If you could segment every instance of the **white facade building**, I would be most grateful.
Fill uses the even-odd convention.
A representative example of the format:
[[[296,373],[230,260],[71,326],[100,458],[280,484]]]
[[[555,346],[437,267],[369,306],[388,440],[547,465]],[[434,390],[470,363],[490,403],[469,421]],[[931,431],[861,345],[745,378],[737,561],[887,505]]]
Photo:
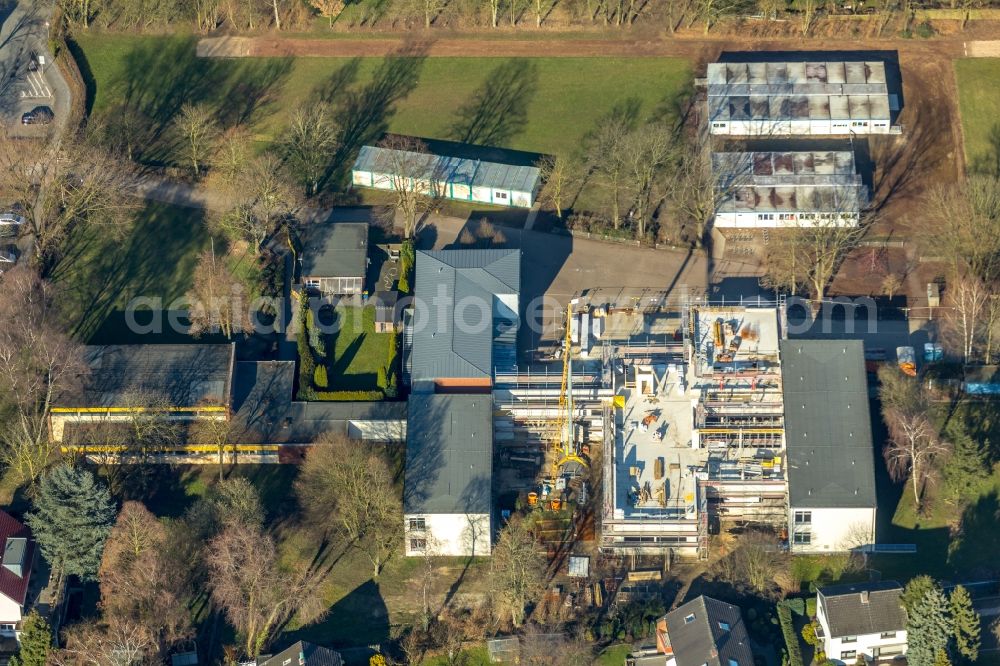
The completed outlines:
[[[787,340],[781,344],[783,402],[785,415],[785,440],[788,470],[789,546],[792,553],[825,553],[864,549],[875,543],[876,500],[874,474],[874,456],[869,417],[868,396],[862,340]]]
[[[488,394],[462,395],[415,393],[410,396],[404,486],[404,515],[405,549],[407,556],[488,556],[491,552],[492,524],[492,460],[493,456],[492,397]]]
[[[893,132],[891,114],[899,104],[888,92],[885,63],[879,61],[841,62],[789,62],[709,63],[707,71],[709,127],[711,134],[727,136],[792,136],[870,134],[888,134]]]
[[[718,228],[777,228],[855,226],[859,224],[861,211],[868,199],[867,190],[855,168],[854,154],[848,151],[804,151],[800,152],[770,152],[714,153],[711,158],[717,202],[713,225]]]
[[[33,604],[32,594],[37,595],[37,590],[32,592],[30,583],[38,550],[28,528],[5,512],[0,511],[0,542],[3,546],[2,560],[0,560],[0,637],[16,638],[20,635],[22,619]]]
[[[899,599],[904,589],[895,580],[876,583],[849,584],[820,589],[817,594],[817,619],[820,625],[824,651],[829,659],[838,664],[854,664],[860,656],[868,659],[887,659],[905,655],[907,647],[906,616]]]

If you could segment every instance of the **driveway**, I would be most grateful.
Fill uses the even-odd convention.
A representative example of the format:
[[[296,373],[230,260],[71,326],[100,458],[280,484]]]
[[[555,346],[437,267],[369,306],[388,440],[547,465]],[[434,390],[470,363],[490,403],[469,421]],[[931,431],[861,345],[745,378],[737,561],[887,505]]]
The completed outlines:
[[[48,0],[0,0],[0,119],[12,137],[41,138],[59,134],[69,117],[70,91],[47,49],[49,22],[54,5]],[[49,106],[55,113],[55,124],[48,126],[21,126],[20,119],[21,114],[39,106]],[[28,72],[28,66],[33,52],[45,57],[45,64],[40,71]]]

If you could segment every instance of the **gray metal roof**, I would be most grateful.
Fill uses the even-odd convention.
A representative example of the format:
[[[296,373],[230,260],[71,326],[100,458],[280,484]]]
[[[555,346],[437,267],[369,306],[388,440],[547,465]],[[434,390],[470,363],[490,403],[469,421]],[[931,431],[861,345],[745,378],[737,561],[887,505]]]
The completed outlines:
[[[739,607],[702,595],[666,614],[667,638],[673,651],[677,666],[752,666],[754,662],[747,634]]]
[[[787,340],[780,344],[790,505],[794,508],[875,508],[874,454],[871,431],[867,385],[862,340]]]
[[[520,289],[520,250],[477,250],[461,249],[421,252],[416,255],[415,296],[411,376],[414,382],[442,378],[486,378],[492,376],[492,357],[494,337],[502,333],[494,327],[495,299],[499,296],[518,294]]]
[[[84,351],[85,362],[89,365],[90,373],[85,377],[82,389],[61,398],[57,407],[109,407],[124,406],[123,401],[130,392],[165,398],[173,407],[225,406],[229,404],[235,348],[234,344],[151,344],[136,345],[87,346]]]
[[[379,174],[391,174],[396,165],[403,164],[412,167],[409,173],[401,174],[412,178],[522,192],[532,192],[538,184],[541,171],[536,167],[510,164],[426,153],[393,150],[375,146],[366,146],[361,147],[352,171]],[[403,153],[399,158],[392,153]]]
[[[832,638],[906,630],[906,615],[900,600],[903,589],[897,581],[884,581],[875,583],[858,583],[826,587],[819,590],[819,602],[823,605]]]
[[[257,443],[273,444],[282,443],[309,444],[324,434],[338,432],[347,434],[349,421],[374,421],[403,422],[406,418],[406,403],[397,401],[301,402],[292,400],[296,364],[292,361],[237,362],[235,375],[233,409],[240,440],[248,444]]]
[[[367,268],[369,224],[365,222],[347,222],[331,223],[325,222],[313,224],[307,228],[303,235],[302,269],[300,274],[304,277],[365,277]]]
[[[404,506],[406,514],[487,514],[491,512],[493,439],[492,425],[493,417],[492,398],[490,394],[475,395],[412,394],[409,400],[409,411],[404,489]]]
[[[709,63],[707,69],[709,115],[711,121],[742,120],[760,120],[889,119],[889,101],[884,61],[854,62],[832,62]]]
[[[344,662],[340,654],[328,648],[320,646],[304,641],[298,641],[286,649],[262,662],[262,666],[343,666]]]
[[[768,212],[775,211],[806,212],[811,211],[858,212],[867,200],[867,190],[860,175],[855,172],[854,154],[848,151],[805,151],[801,152],[770,152],[716,153],[712,154],[712,168],[720,198],[717,208],[717,212]]]

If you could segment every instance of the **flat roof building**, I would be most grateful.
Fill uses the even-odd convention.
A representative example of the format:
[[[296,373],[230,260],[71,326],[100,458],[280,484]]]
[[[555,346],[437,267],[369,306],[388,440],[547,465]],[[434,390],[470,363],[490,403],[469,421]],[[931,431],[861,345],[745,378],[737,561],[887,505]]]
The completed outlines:
[[[786,453],[788,460],[789,516],[789,543],[792,553],[814,553],[842,551],[869,546],[875,543],[876,502],[873,447],[863,346],[861,340],[788,340],[781,343]]]
[[[304,234],[304,246],[302,254],[301,279],[304,285],[325,295],[361,295],[364,290],[364,281],[368,264],[368,244],[369,226],[367,222],[342,222],[338,223],[320,223],[309,226]]]
[[[891,115],[896,100],[888,92],[885,63],[880,61],[833,62],[729,62],[709,63],[707,70],[707,97],[710,134],[729,136],[789,136],[812,135],[885,134],[891,133]]]
[[[412,394],[409,401],[404,499],[404,522],[406,555],[483,556],[491,553],[492,519],[493,404],[491,395],[456,395]]]
[[[855,226],[859,224],[861,211],[868,199],[867,188],[856,171],[854,153],[847,151],[800,151],[794,152],[724,152],[711,155],[717,202],[714,223],[717,228],[788,228],[814,226]]]
[[[438,154],[433,152],[423,153],[395,150],[367,145],[362,147],[352,169],[352,182],[355,186],[392,190],[399,177],[417,181],[422,192],[456,200],[523,208],[530,208],[534,203],[540,184],[540,171],[537,167]]]

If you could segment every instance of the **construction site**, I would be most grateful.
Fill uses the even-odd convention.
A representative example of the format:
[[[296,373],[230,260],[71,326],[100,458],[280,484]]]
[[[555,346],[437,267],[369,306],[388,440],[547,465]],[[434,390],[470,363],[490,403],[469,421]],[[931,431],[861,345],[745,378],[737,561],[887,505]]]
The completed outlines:
[[[710,535],[730,526],[766,524],[781,532],[787,524],[788,507],[785,468],[779,310],[773,302],[734,307],[692,303],[667,309],[654,300],[618,307],[577,297],[567,309],[563,345],[552,360],[508,374],[498,373],[494,389],[495,441],[498,450],[497,491],[502,497],[520,496],[528,505],[577,514],[577,519],[596,523],[595,545],[606,554],[664,554],[684,558],[707,558]]]

